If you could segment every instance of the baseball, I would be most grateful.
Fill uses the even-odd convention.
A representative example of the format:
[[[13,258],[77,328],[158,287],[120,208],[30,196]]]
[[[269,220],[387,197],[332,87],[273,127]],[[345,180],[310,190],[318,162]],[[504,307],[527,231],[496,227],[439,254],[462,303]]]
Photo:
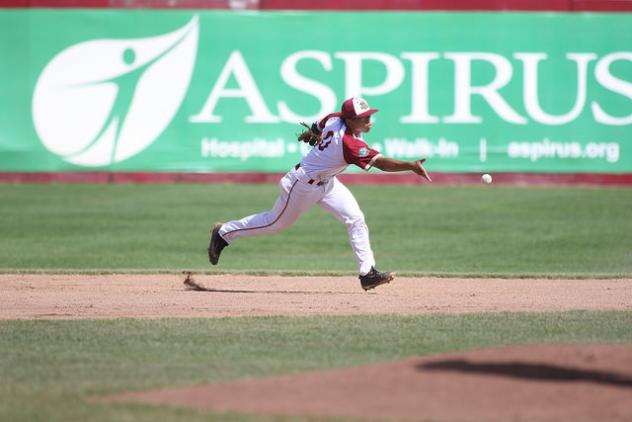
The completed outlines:
[[[488,184],[492,183],[492,176],[489,174],[483,174],[481,177],[481,181],[486,184]]]

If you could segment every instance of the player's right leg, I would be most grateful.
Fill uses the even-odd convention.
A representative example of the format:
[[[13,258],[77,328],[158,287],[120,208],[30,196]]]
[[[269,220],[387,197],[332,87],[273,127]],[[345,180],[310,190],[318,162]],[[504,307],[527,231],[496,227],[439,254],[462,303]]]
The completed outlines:
[[[290,226],[302,214],[320,199],[320,194],[318,190],[297,180],[293,174],[289,173],[279,181],[280,195],[271,210],[224,223],[219,231],[219,235],[229,244],[237,238],[271,234],[276,233]]]

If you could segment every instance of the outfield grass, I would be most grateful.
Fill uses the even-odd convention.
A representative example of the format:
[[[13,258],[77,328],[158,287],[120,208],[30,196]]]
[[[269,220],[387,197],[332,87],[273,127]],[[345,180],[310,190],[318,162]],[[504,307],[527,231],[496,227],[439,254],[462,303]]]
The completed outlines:
[[[185,421],[256,420],[244,416],[211,415],[191,410],[135,405],[116,405],[90,402],[91,398],[113,393],[195,383],[219,382],[234,379],[355,365],[458,350],[468,350],[495,346],[537,343],[632,343],[632,312],[570,312],[566,313],[507,313],[462,315],[316,317],[302,318],[280,317],[250,318],[81,321],[0,321],[0,420],[16,422],[29,421]],[[278,420],[273,418],[256,418],[258,420]]]
[[[177,271],[185,269],[196,271],[238,271],[311,274],[354,273],[356,269],[344,226],[316,206],[285,232],[272,236],[238,240],[226,250],[218,267],[210,267],[206,255],[209,227],[214,222],[237,218],[269,209],[276,198],[276,185],[83,185],[77,184],[21,185],[0,184],[0,250],[0,271]],[[541,188],[482,186],[438,187],[424,186],[350,186],[366,215],[379,268],[410,275],[451,274],[475,276],[504,275],[629,276],[632,272],[632,215],[632,188]]]

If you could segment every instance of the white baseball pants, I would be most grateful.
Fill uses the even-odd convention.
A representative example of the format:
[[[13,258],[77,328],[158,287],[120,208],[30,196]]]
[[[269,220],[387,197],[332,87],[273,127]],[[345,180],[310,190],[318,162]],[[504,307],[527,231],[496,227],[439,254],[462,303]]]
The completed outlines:
[[[355,198],[346,186],[334,177],[320,186],[299,180],[294,169],[285,175],[279,182],[280,195],[276,202],[271,210],[224,223],[219,233],[226,242],[230,244],[233,240],[243,237],[272,234],[282,231],[293,223],[314,204],[318,204],[325,210],[331,213],[341,222],[346,225],[349,239],[358,264],[359,271],[361,275],[368,273],[375,264],[374,256],[370,245],[368,228],[363,214]]]

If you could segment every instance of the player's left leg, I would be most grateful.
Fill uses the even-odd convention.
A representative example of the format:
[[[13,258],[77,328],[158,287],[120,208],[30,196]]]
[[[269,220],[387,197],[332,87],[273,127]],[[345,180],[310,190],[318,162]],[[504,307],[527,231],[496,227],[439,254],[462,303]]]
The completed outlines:
[[[360,275],[368,274],[375,265],[375,261],[369,238],[369,231],[365,222],[365,218],[354,196],[345,185],[340,182],[337,178],[333,178],[328,184],[326,193],[319,203],[322,208],[331,213],[341,222],[346,225],[350,242],[357,261]]]
[[[335,177],[327,186],[327,192],[319,203],[325,210],[335,215],[337,219],[346,225],[351,245],[357,260],[360,274],[359,278],[361,286],[364,290],[368,290],[389,282],[394,278],[394,273],[378,271],[375,267],[375,259],[370,245],[368,228],[365,222],[364,215],[352,193],[338,180]]]

